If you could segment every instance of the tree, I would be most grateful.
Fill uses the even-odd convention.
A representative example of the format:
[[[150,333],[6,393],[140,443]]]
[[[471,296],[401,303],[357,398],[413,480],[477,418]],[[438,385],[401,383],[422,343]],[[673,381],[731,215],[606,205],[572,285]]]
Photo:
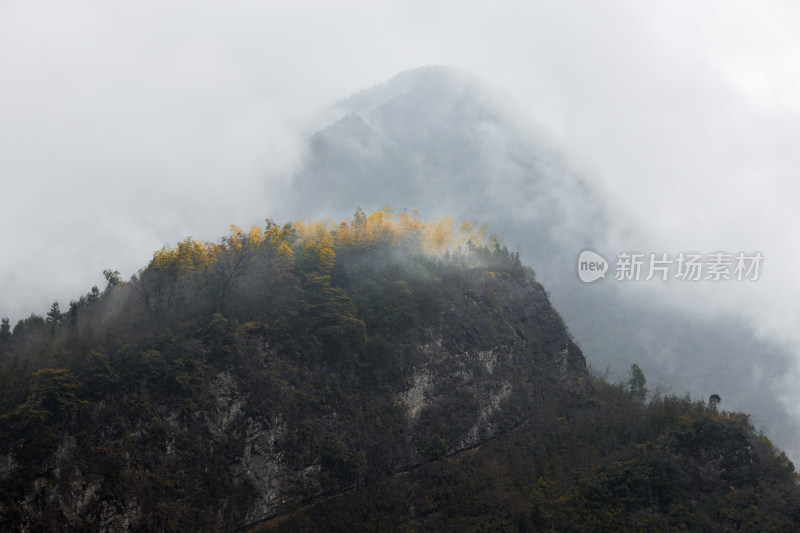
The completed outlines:
[[[62,412],[77,407],[84,406],[88,403],[77,396],[78,388],[72,374],[68,369],[60,368],[45,368],[33,373],[29,395],[25,404],[33,411],[45,409],[51,418],[55,417]]]
[[[276,252],[276,258],[274,264],[274,269],[277,276],[282,277],[289,273],[294,264],[295,256],[294,252],[286,242],[281,242]]]
[[[63,320],[63,315],[60,309],[59,303],[56,300],[52,305],[50,310],[47,314],[46,322],[51,325],[51,327],[55,329]]]
[[[76,326],[78,318],[78,313],[79,305],[77,301],[71,300],[69,304],[69,310],[68,312],[69,322],[72,327]]]
[[[42,336],[46,330],[46,323],[44,318],[35,314],[31,314],[29,317],[18,321],[13,330],[13,338],[16,340],[24,340],[27,342],[43,338]]]
[[[717,411],[717,406],[720,402],[721,404],[721,399],[719,395],[715,393],[710,395],[709,400],[709,408],[715,412]]]
[[[351,227],[353,228],[354,238],[354,243],[356,250],[362,251],[368,249],[372,239],[367,216],[360,206],[356,211],[351,222]]]
[[[3,317],[0,323],[0,355],[5,351],[6,347],[10,340],[11,336],[10,323],[8,317]]]
[[[245,234],[238,226],[231,225],[229,236],[223,238],[217,249],[215,268],[219,281],[215,308],[217,313],[221,312],[226,290],[236,279],[247,275],[249,263],[253,253],[253,248],[262,242],[262,234],[260,228],[254,226],[249,234]]]
[[[11,335],[9,318],[3,317],[0,323],[0,342],[8,339]]]
[[[90,396],[96,399],[102,398],[103,394],[112,389],[115,384],[119,381],[119,376],[110,363],[107,355],[96,351],[91,351],[87,356],[80,369],[78,376],[85,387]]]
[[[631,395],[638,400],[643,401],[647,392],[646,381],[644,374],[638,365],[634,363],[631,366],[629,373],[629,378],[627,384]]]
[[[120,272],[115,270],[107,269],[102,272],[107,282],[107,285],[104,291],[108,292],[112,290],[118,286],[120,282]]]
[[[29,467],[34,466],[40,468],[44,458],[55,449],[57,441],[56,425],[65,412],[85,407],[89,404],[77,395],[78,387],[71,372],[63,368],[43,368],[33,374],[26,401],[0,417],[0,428],[3,428],[3,437],[9,443],[11,452],[19,463]]]
[[[426,225],[427,232],[426,241],[429,252],[436,254],[443,254],[444,250],[448,248],[453,240],[454,228],[454,222],[451,217],[446,216]]]
[[[434,434],[424,447],[422,451],[423,455],[424,455],[431,460],[444,460],[448,450],[446,440],[438,434]]]
[[[100,292],[97,286],[96,285],[91,288],[91,292],[87,294],[87,298],[89,303],[93,303],[98,301],[100,297]]]
[[[352,225],[356,232],[357,237],[362,230],[366,227],[367,217],[365,213],[360,206],[358,206],[353,216]]]

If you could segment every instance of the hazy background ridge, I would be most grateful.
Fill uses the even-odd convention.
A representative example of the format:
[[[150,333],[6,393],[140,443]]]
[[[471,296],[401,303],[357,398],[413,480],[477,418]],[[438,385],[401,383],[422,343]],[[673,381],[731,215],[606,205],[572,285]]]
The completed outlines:
[[[628,2],[582,3],[510,2],[489,6],[476,2],[394,2],[296,3],[288,7],[274,3],[150,2],[121,5],[84,1],[66,3],[9,1],[0,4],[0,184],[0,313],[15,321],[33,312],[43,314],[54,299],[64,304],[102,282],[102,269],[117,268],[127,277],[145,264],[155,249],[183,238],[216,239],[231,222],[248,227],[280,212],[290,179],[307,162],[308,136],[343,118],[330,104],[357,90],[378,85],[400,72],[430,64],[457,65],[492,86],[485,91],[503,114],[513,116],[523,148],[532,139],[560,173],[586,181],[602,201],[604,253],[616,254],[616,247],[657,252],[759,250],[766,256],[762,280],[749,284],[628,285],[641,302],[667,302],[698,315],[730,317],[729,328],[752,329],[761,345],[741,371],[799,420],[798,377],[798,250],[793,241],[798,197],[800,76],[799,8],[794,3],[674,2],[659,6]],[[513,203],[515,195],[487,184],[480,193]],[[663,345],[663,360],[676,361],[673,346]],[[474,218],[492,216],[474,201]],[[549,290],[556,295],[566,290],[555,282]],[[733,367],[721,351],[718,365]]]

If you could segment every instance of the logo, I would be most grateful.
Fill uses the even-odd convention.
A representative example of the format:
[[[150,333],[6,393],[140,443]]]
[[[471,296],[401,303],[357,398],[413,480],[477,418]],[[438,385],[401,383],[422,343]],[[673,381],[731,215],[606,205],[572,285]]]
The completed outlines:
[[[584,250],[580,255],[578,259],[578,273],[580,280],[588,284],[601,278],[605,278],[605,274],[608,270],[609,266],[608,261],[602,256],[595,252],[588,250]]]
[[[655,253],[621,252],[617,254],[612,276],[614,280],[623,282],[659,280],[666,281],[673,279],[681,281],[710,281],[714,282],[737,281],[756,281],[760,278],[764,256],[759,252],[742,252],[734,253],[722,251],[716,251],[704,254],[695,252],[682,252],[675,254],[664,252]],[[578,260],[578,276],[583,283],[590,283],[606,277],[606,273],[611,267],[608,261],[599,253],[589,250],[585,250],[580,253]]]

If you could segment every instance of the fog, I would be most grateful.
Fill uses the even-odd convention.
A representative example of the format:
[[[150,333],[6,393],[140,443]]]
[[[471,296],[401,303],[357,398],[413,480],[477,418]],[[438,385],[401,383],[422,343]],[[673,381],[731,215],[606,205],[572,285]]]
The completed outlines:
[[[154,250],[187,236],[214,241],[232,223],[248,228],[280,209],[282,192],[304,159],[307,136],[336,118],[328,106],[354,92],[383,82],[401,71],[431,64],[456,65],[492,86],[498,102],[549,149],[556,149],[570,169],[603,193],[605,212],[611,215],[603,252],[759,251],[765,256],[761,279],[751,283],[669,283],[630,287],[705,313],[732,311],[743,314],[760,334],[797,352],[800,282],[794,272],[800,256],[793,239],[800,217],[796,210],[800,161],[800,36],[800,8],[789,2],[672,2],[657,6],[635,2],[509,2],[490,6],[477,2],[292,2],[170,2],[10,2],[0,3],[0,202],[0,314],[15,322],[33,312],[44,314],[55,299],[64,304],[103,282],[102,269],[118,269],[126,279],[146,264]],[[800,420],[800,399],[790,393],[800,377],[797,364],[776,385]]]

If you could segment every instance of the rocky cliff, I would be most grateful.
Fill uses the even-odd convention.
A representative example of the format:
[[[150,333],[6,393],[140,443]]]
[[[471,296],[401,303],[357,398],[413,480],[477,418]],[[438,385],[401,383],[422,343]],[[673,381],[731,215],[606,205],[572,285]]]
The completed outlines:
[[[466,275],[462,273],[447,280],[443,296],[444,308],[436,316],[417,327],[418,340],[408,350],[409,370],[385,401],[393,401],[402,419],[400,443],[391,443],[378,461],[387,476],[428,460],[422,451],[434,434],[442,437],[451,455],[481,443],[521,423],[537,405],[572,392],[576,399],[589,388],[584,359],[540,285],[527,276],[516,277],[505,274]],[[224,374],[225,389],[215,388],[216,420],[228,420],[228,427],[245,427],[245,444],[240,453],[241,472],[256,487],[256,500],[244,520],[252,522],[279,515],[282,509],[292,509],[298,504],[352,487],[371,474],[359,473],[343,482],[326,474],[333,468],[324,452],[308,461],[298,462],[286,458],[280,449],[284,440],[299,429],[286,423],[280,412],[257,412],[247,417],[247,395],[231,392],[230,377]],[[334,408],[319,420],[314,412],[301,425],[311,420],[320,425],[319,431],[364,451],[375,444],[348,434],[350,429],[341,423],[346,416]],[[261,339],[266,361],[270,360],[269,337]],[[366,471],[373,466],[367,463],[358,467]],[[374,400],[368,397],[356,400],[365,403]]]
[[[240,527],[275,517],[328,496],[375,483],[426,462],[459,454],[523,423],[536,409],[547,408],[565,414],[590,390],[584,359],[533,273],[497,244],[494,251],[469,244],[472,257],[431,256],[393,246],[336,245],[310,230],[270,227],[274,240],[240,234],[214,249],[187,240],[174,250],[163,250],[132,282],[108,287],[102,295],[76,303],[67,319],[38,329],[34,319],[19,324],[3,356],[6,367],[16,371],[35,360],[33,352],[47,354],[27,382],[21,383],[3,418],[2,511],[6,524],[44,530],[68,527],[113,531]]]
[[[444,219],[423,224],[418,215],[381,210],[368,216],[360,210],[342,224],[300,223],[232,231],[215,244],[188,239],[155,253],[152,261],[126,284],[109,272],[107,287],[73,301],[65,314],[55,304],[46,318],[34,315],[0,332],[0,528],[11,531],[198,531],[240,529],[302,531],[408,530],[677,530],[690,530],[689,524],[725,523],[722,530],[792,530],[800,527],[800,491],[794,466],[742,414],[718,412],[719,397],[710,403],[648,393],[640,370],[633,385],[609,384],[588,372],[582,355],[534,274],[481,226]]]

